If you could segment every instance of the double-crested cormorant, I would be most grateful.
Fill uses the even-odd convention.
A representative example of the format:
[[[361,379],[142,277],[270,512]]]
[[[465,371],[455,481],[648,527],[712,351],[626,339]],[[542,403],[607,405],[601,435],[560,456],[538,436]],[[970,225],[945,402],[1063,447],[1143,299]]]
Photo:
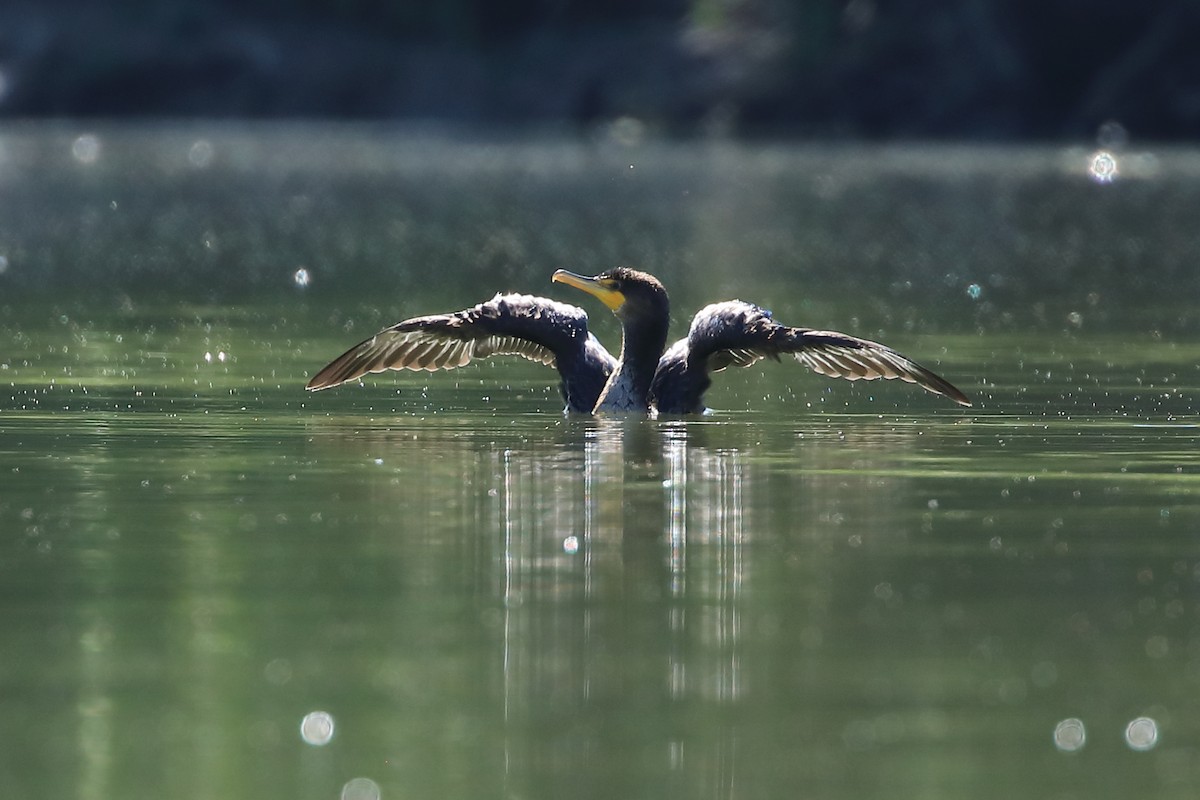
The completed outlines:
[[[386,369],[435,370],[464,366],[473,359],[502,354],[517,355],[558,368],[568,411],[589,413],[623,411],[683,414],[704,412],[703,394],[711,384],[711,374],[731,366],[747,366],[760,360],[788,355],[820,374],[852,380],[902,379],[968,407],[972,404],[962,392],[937,375],[886,346],[838,332],[789,327],[775,322],[768,310],[735,299],[706,306],[693,317],[688,334],[666,350],[670,303],[663,285],[652,275],[622,266],[589,278],[559,269],[551,278],[598,297],[622,321],[623,339],[619,357],[614,358],[587,329],[587,313],[580,308],[537,296],[505,294],[466,310],[405,320],[358,344],[320,370],[307,384],[308,390],[323,390]]]

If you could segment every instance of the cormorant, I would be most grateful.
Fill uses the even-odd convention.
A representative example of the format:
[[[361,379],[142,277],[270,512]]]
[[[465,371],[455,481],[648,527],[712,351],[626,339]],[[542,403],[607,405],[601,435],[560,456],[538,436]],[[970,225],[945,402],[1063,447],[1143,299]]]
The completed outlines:
[[[589,413],[616,411],[673,414],[703,413],[703,394],[711,384],[711,374],[731,366],[747,366],[763,359],[789,355],[819,374],[853,380],[898,379],[915,384],[964,406],[972,405],[964,394],[944,379],[884,345],[837,332],[785,326],[774,321],[769,311],[736,299],[706,306],[693,317],[688,334],[666,349],[670,304],[664,286],[651,274],[620,266],[591,278],[558,269],[551,278],[597,297],[620,319],[623,330],[621,353],[615,359],[587,329],[587,314],[583,309],[541,297],[508,293],[460,312],[412,318],[377,333],[326,365],[307,383],[307,390],[326,389],[386,369],[437,370],[462,366],[477,358],[508,353],[558,368],[567,411]]]

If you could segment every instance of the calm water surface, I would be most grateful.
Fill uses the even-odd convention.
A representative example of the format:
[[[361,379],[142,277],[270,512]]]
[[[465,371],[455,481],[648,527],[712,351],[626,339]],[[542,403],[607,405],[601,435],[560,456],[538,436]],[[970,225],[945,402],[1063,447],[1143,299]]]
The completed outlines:
[[[0,312],[0,683],[5,718],[0,783],[11,797],[549,798],[1194,797],[1200,785],[1200,335],[1179,285],[1145,280],[1171,271],[1191,243],[1131,227],[1098,244],[1071,231],[1108,231],[1097,214],[1144,221],[1200,189],[1187,153],[1147,162],[1094,209],[1069,206],[1071,193],[1098,189],[1057,153],[981,154],[955,172],[926,153],[781,153],[736,146],[688,172],[688,149],[672,151],[631,220],[610,171],[617,161],[655,170],[643,151],[505,145],[488,161],[477,146],[439,144],[418,164],[393,154],[416,146],[395,132],[107,130],[78,152],[79,131],[19,131],[0,138],[24,165],[2,190],[9,211]],[[431,376],[406,373],[311,396],[300,389],[311,371],[372,330],[405,314],[460,308],[505,287],[572,298],[546,282],[562,247],[592,269],[635,260],[677,285],[677,332],[698,303],[732,294],[772,303],[780,319],[879,337],[939,370],[978,401],[964,410],[905,385],[840,384],[776,363],[725,375],[709,397],[712,416],[671,420],[563,418],[549,371],[510,360]],[[716,172],[793,189],[744,239],[720,237],[696,221],[734,217]],[[875,293],[838,274],[793,283],[797,264],[767,262],[798,246],[801,261],[822,257],[827,225],[845,231]],[[275,153],[331,138],[359,161],[281,170]],[[1062,193],[1059,223],[1017,223],[1038,181]],[[1111,257],[1086,286],[1050,276],[1050,262],[1093,257]],[[373,192],[408,201],[390,225],[364,223]],[[680,237],[721,248],[726,269],[678,256]],[[865,170],[893,192],[887,204],[852,206],[876,183],[840,181]],[[833,206],[810,230],[794,230],[809,192]],[[474,175],[484,187],[460,214],[449,199]],[[986,219],[1003,199],[1012,239]],[[982,250],[963,241],[971,224],[994,237]],[[982,222],[955,217],[978,192]],[[595,232],[610,217],[632,244],[620,255],[620,235]],[[670,211],[682,185],[703,197]],[[597,307],[596,328],[611,342],[615,330]],[[959,237],[952,268],[937,254]]]

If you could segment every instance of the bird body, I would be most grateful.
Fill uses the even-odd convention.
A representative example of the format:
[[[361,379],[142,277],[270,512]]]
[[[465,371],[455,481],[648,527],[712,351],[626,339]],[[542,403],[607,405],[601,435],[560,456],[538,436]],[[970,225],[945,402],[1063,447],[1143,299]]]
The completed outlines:
[[[531,295],[505,294],[463,311],[409,319],[384,330],[347,351],[317,373],[307,384],[309,391],[327,388],[387,369],[434,370],[463,366],[476,358],[505,354],[516,355],[558,368],[567,411],[586,413],[628,412],[670,414],[703,413],[703,395],[711,384],[711,375],[732,366],[749,366],[764,358],[779,360],[787,354],[819,374],[851,380],[898,379],[915,384],[967,407],[971,403],[962,392],[936,374],[882,344],[836,332],[786,326],[774,321],[769,311],[738,299],[711,304],[694,315],[687,336],[666,348],[670,305],[664,286],[652,275],[620,266],[591,278],[559,270],[552,279],[598,297],[622,321],[623,335],[620,357],[614,358],[587,329],[587,313],[581,308]]]

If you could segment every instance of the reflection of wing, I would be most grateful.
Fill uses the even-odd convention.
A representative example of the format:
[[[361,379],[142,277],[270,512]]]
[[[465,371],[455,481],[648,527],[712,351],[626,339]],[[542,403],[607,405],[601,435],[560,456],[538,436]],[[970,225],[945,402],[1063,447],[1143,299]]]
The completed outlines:
[[[931,392],[948,397],[960,405],[969,406],[970,402],[961,391],[934,373],[884,345],[837,332],[788,327],[774,322],[767,310],[739,301],[729,301],[704,307],[694,318],[687,338],[674,343],[660,362],[652,390],[657,409],[664,413],[695,413],[703,410],[702,395],[711,383],[710,374],[730,366],[747,366],[765,358],[779,359],[780,355],[789,354],[819,374],[851,380],[898,379],[919,385]]]
[[[434,371],[464,366],[474,359],[497,355],[517,355],[559,369],[570,409],[590,411],[616,361],[587,331],[587,314],[580,308],[539,297],[524,295],[498,295],[490,301],[462,311],[414,318],[398,323],[355,346],[320,370],[305,387],[313,391],[333,387],[371,373],[402,369]]]

